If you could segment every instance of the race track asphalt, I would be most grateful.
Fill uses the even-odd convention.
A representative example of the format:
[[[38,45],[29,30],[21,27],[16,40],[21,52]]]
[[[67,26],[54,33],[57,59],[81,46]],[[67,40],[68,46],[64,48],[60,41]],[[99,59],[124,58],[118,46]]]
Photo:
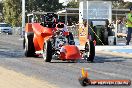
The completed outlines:
[[[96,54],[95,61],[94,63],[85,62],[77,63],[70,63],[66,61],[54,60],[53,59],[51,63],[45,63],[41,57],[37,58],[33,58],[31,57],[26,58],[24,55],[24,51],[22,48],[22,38],[21,40],[20,36],[14,35],[0,35],[0,66],[13,71],[18,72],[30,77],[34,77],[41,80],[47,81],[48,83],[56,85],[61,88],[84,88],[79,84],[78,79],[81,74],[81,68],[83,68],[88,71],[89,77],[91,79],[128,79],[132,80],[132,59],[130,58],[125,58],[120,56],[116,56],[101,54]],[[85,88],[132,88],[132,86],[89,86]]]

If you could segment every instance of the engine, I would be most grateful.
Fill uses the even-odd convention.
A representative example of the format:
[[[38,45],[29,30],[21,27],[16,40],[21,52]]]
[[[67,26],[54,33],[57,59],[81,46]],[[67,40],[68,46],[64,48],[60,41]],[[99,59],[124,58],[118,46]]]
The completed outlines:
[[[68,42],[68,41],[65,35],[63,35],[63,32],[59,30],[59,31],[56,32],[55,41],[55,48],[57,49],[61,49],[61,47],[69,43]]]

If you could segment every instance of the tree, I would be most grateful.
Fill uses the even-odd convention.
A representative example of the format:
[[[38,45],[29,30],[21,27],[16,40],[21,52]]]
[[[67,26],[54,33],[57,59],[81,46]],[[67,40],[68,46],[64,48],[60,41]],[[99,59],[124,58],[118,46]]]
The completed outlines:
[[[130,2],[124,2],[124,0],[113,0],[112,3],[112,8],[125,8],[123,9],[127,8],[126,9],[130,7],[131,5],[132,7],[132,3]],[[79,1],[75,2],[75,0],[71,0],[67,5],[66,7],[71,8],[79,8]],[[105,1],[107,0],[104,0]],[[102,0],[102,1],[103,1],[103,0]]]
[[[21,1],[19,0],[4,0],[3,3],[3,13],[5,21],[6,22],[12,24],[12,26],[20,26],[21,24],[21,19],[20,21],[21,13]]]
[[[33,0],[25,0],[26,4],[25,2],[26,5],[25,6],[28,13],[29,11],[29,13],[35,10],[36,7],[37,9],[35,2],[37,1]]]
[[[73,0],[69,2],[66,7],[71,8],[79,8],[79,2],[76,2]]]
[[[27,5],[26,3],[26,9],[28,13],[30,12],[37,11],[41,11],[50,12],[54,12],[55,11],[63,8],[62,3],[59,3],[59,0],[28,0],[26,1]]]
[[[116,1],[112,1],[112,8],[124,9],[122,8],[126,9],[130,8],[131,5],[132,7],[132,3],[130,2],[124,2],[123,0],[120,0]]]
[[[79,18],[79,16],[78,15],[74,15],[72,16],[68,16],[68,25],[70,25],[71,27],[72,23],[77,23]],[[71,0],[67,5],[66,7],[69,8],[79,8],[79,1],[77,2],[74,1],[76,0]]]
[[[2,14],[3,8],[3,3],[0,2],[0,11]]]
[[[2,16],[3,12],[3,3],[0,2],[0,22],[3,22],[3,14]]]
[[[5,21],[5,22],[10,23],[14,26],[20,26],[21,24],[21,18],[20,20],[21,16],[21,6],[22,0],[3,0],[3,13]],[[59,0],[25,0],[26,2],[26,9],[27,13],[38,11],[54,12],[55,11],[59,9],[62,9],[63,8],[62,3],[59,3]]]

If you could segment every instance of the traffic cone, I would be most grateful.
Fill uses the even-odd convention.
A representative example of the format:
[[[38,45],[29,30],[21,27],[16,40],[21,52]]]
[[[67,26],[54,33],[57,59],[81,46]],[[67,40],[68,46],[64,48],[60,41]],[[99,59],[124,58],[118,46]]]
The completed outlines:
[[[88,72],[84,70],[84,69],[83,67],[81,71],[82,73],[82,77],[88,78]]]

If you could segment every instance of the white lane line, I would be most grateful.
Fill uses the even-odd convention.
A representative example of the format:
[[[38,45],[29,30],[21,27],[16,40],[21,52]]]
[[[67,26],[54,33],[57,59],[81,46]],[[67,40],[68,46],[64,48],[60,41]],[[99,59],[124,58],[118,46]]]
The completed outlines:
[[[106,72],[104,71],[94,70],[90,68],[83,68],[93,72],[106,75],[113,76],[114,77],[125,78],[126,79],[131,77],[128,77],[128,76],[115,73]]]
[[[84,69],[89,71],[94,72],[100,74],[102,74],[115,77],[127,79],[130,78],[130,77],[126,75],[122,75],[115,73],[106,72],[104,71],[94,70],[91,68],[86,68],[84,67]],[[68,65],[68,67],[74,67],[72,68],[82,69],[83,67],[75,67],[72,65]]]
[[[22,38],[17,39],[20,40],[20,41],[24,39]]]

